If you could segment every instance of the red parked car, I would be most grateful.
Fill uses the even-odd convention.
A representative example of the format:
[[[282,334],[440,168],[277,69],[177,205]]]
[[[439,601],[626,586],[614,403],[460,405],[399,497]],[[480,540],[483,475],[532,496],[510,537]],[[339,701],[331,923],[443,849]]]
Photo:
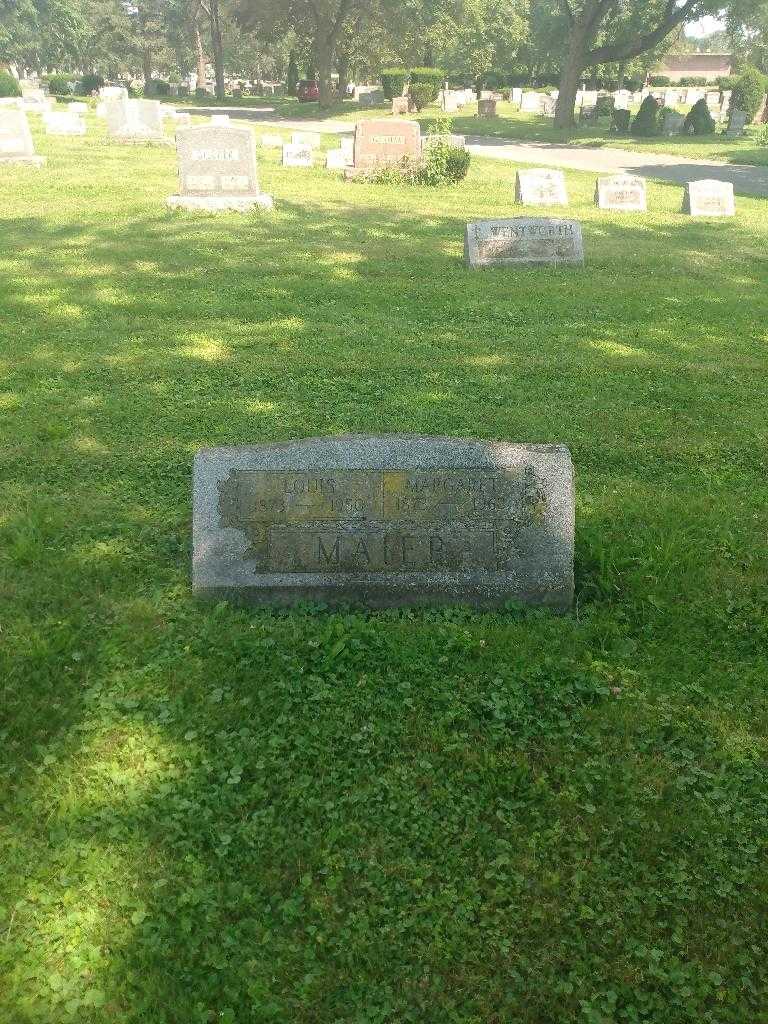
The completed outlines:
[[[299,102],[310,102],[319,100],[319,86],[316,81],[302,80],[297,83],[296,92],[297,98]]]

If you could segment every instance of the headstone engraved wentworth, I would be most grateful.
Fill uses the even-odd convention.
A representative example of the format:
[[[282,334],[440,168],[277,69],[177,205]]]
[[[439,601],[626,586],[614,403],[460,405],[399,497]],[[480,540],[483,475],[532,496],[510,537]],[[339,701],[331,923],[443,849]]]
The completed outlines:
[[[630,212],[645,212],[647,208],[646,203],[646,187],[644,178],[627,174],[618,174],[605,177],[599,177],[596,182],[595,200],[598,207],[602,209]]]
[[[567,447],[555,444],[533,445],[408,435],[311,438],[288,443],[203,450],[195,457],[193,509],[193,582],[196,593],[213,598],[227,597],[253,603],[290,603],[298,600],[349,601],[375,607],[425,603],[465,602],[489,607],[513,600],[568,610],[573,598],[574,471]]]
[[[521,217],[505,219],[469,222],[465,229],[465,260],[470,268],[531,266],[536,265],[580,264],[584,262],[583,243],[580,223],[576,221],[541,217]]]
[[[271,209],[273,205],[272,197],[261,192],[259,188],[254,140],[250,128],[208,125],[177,130],[176,138],[179,178],[179,194],[168,198],[168,207],[177,209],[219,211],[230,210],[246,212],[256,208]]]
[[[3,106],[0,110],[0,165],[15,164],[25,164],[40,168],[45,162],[45,158],[35,154],[33,141],[30,130],[26,112],[20,109]]]
[[[716,180],[703,179],[686,183],[683,200],[682,212],[697,216],[709,217],[714,216],[735,216],[735,204],[733,183]]]
[[[546,169],[531,169],[529,170],[518,170],[516,177],[516,201],[524,205],[568,205],[568,199],[563,171]]]
[[[356,124],[354,146],[354,166],[352,173],[366,172],[380,166],[399,163],[406,158],[418,160],[421,154],[420,126],[417,121],[401,120],[389,118],[361,121]]]

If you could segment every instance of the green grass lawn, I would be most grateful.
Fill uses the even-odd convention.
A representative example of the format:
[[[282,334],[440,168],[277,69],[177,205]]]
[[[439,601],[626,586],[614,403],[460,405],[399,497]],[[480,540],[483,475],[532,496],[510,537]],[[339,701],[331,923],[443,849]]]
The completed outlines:
[[[593,177],[566,171],[572,214],[584,225],[585,268],[468,272],[461,259],[466,219],[514,215],[512,165],[475,160],[465,184],[437,191],[348,183],[323,170],[283,169],[271,153],[261,159],[262,186],[276,198],[273,216],[167,214],[164,201],[176,188],[174,150],[107,146],[91,115],[88,139],[36,138],[45,169],[0,168],[0,477],[0,1020],[5,1024],[402,1024],[740,1024],[768,1020],[768,831],[767,272],[768,209],[764,200],[738,198],[735,219],[696,221],[679,214],[681,188],[649,182],[649,215],[606,214],[593,208]],[[577,606],[565,618],[539,612],[251,610],[199,605],[190,594],[191,458],[200,447],[385,430],[569,444],[577,470]]]
[[[759,146],[756,141],[757,127],[749,126],[743,138],[725,139],[723,125],[713,136],[699,137],[687,136],[643,138],[632,136],[618,136],[609,132],[609,118],[602,118],[600,126],[579,127],[568,141],[573,145],[627,149],[640,152],[667,153],[691,159],[703,159],[768,167],[768,146]],[[477,118],[477,104],[469,104],[457,114],[450,115],[455,132],[471,136],[484,136],[520,142],[542,142],[562,144],[564,140],[562,132],[555,128],[551,119],[522,113],[510,104],[501,102],[497,106],[498,116],[494,118]],[[360,108],[356,102],[345,101],[323,111],[316,103],[299,103],[294,98],[248,97],[241,101],[191,100],[172,99],[168,100],[181,108],[188,105],[219,106],[248,106],[263,110],[268,118],[276,116],[290,120],[309,119],[347,121],[353,123],[361,118],[389,116],[388,108]],[[420,121],[423,127],[441,115],[438,106],[430,106],[419,115],[407,115]]]

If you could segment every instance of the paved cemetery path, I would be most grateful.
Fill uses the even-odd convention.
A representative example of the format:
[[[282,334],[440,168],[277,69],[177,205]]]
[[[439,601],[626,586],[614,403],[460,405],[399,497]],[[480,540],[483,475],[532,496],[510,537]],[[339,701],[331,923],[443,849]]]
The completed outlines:
[[[699,160],[668,154],[632,152],[628,150],[579,145],[560,145],[551,143],[519,142],[480,136],[466,136],[468,148],[475,155],[499,160],[600,173],[614,173],[625,172],[682,184],[699,177],[731,182],[736,192],[745,195],[768,197],[768,168],[706,160]],[[354,132],[353,122],[311,119],[299,121],[288,119],[277,114],[273,107],[212,107],[177,107],[195,114],[228,113],[234,119],[256,122],[267,128],[271,125],[302,131],[337,134],[346,134]]]

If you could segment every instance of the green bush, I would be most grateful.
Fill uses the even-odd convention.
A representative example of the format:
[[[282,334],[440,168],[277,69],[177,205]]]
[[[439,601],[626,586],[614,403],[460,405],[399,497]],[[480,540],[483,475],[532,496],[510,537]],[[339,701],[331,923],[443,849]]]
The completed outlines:
[[[88,96],[95,91],[103,87],[105,83],[102,76],[95,74],[86,74],[81,79],[78,87],[78,91],[80,95]]]
[[[424,104],[435,101],[442,86],[445,76],[444,71],[438,68],[420,67],[411,69],[410,75],[411,87],[411,93],[414,86],[423,86],[428,87],[429,93],[422,90],[421,95],[429,96]]]
[[[747,112],[749,122],[754,118],[761,105],[766,88],[766,78],[757,68],[747,67],[737,79],[733,89],[730,106],[730,110],[739,110]]]
[[[682,87],[700,87],[708,85],[706,77],[694,76],[685,76],[680,79],[678,84]]]
[[[716,79],[716,82],[721,91],[729,90],[733,89],[739,77],[734,75],[730,75],[728,76],[721,76]]]
[[[74,90],[74,83],[69,79],[63,76],[55,75],[48,79],[49,92],[53,95],[64,96],[68,96],[72,94]]]
[[[703,98],[695,103],[687,115],[683,124],[683,134],[705,135],[712,134],[715,132],[715,122],[710,113],[705,100]]]
[[[380,76],[383,88],[385,98],[389,100],[402,95],[404,88],[410,77],[410,73],[408,69],[400,67],[391,67],[382,70]]]
[[[170,95],[170,84],[164,81],[155,79],[150,79],[145,83],[144,90],[144,96],[147,98]]]
[[[297,85],[299,80],[299,71],[294,52],[290,52],[289,61],[286,78],[286,95],[295,97]]]
[[[654,96],[647,96],[643,101],[632,123],[632,134],[643,137],[653,136],[660,133],[660,126],[659,119],[660,107]]]
[[[668,76],[656,75],[650,75],[648,81],[650,86],[655,88],[658,87],[663,87],[671,85],[671,80]]]
[[[21,90],[15,77],[7,71],[0,71],[0,97],[4,98],[21,96]]]
[[[409,88],[409,94],[417,112],[420,112],[423,108],[436,99],[437,93],[429,83],[412,83]]]

